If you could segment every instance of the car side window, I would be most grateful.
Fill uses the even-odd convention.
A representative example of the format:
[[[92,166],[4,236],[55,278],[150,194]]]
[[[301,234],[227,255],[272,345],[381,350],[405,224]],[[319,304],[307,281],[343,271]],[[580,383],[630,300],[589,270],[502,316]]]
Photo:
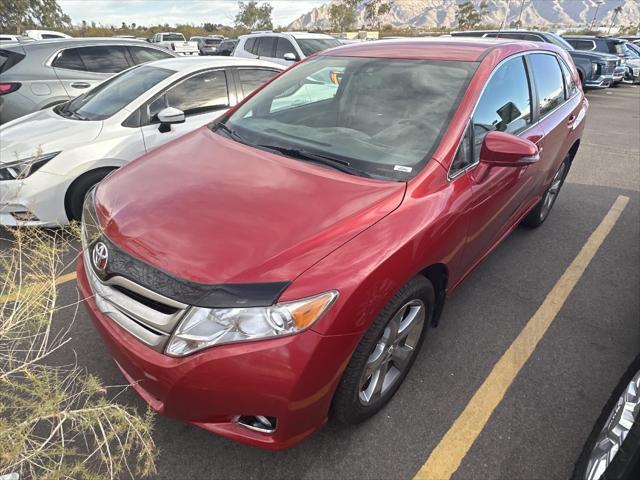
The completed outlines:
[[[238,70],[238,73],[243,96],[247,96],[256,89],[264,84],[279,72],[275,70],[261,69],[249,69],[243,68]]]
[[[492,131],[500,131],[517,134],[532,124],[531,91],[528,76],[523,57],[520,56],[507,61],[496,70],[486,86],[484,91],[476,107],[473,117],[473,143],[472,148],[473,152],[472,161],[477,163],[480,153],[480,148],[486,134]]]
[[[58,54],[52,63],[53,68],[60,68],[81,71],[86,71],[86,68],[80,57],[79,53],[77,48],[71,48],[63,51]]]
[[[278,37],[277,42],[275,57],[283,60],[285,54],[290,53],[294,55],[297,59],[298,55],[292,43],[287,39],[283,37]]]
[[[577,93],[578,89],[574,78],[566,64],[562,61],[559,61],[562,72],[564,81],[565,91],[565,100],[570,98]]]
[[[130,46],[132,47],[128,47],[134,62],[136,65],[139,64],[148,62],[172,57],[172,55],[167,52],[164,52],[153,48],[149,48],[134,46]]]
[[[564,85],[562,73],[557,59],[555,55],[547,54],[532,54],[528,57],[530,59],[537,88],[538,96],[538,103],[540,116],[544,116],[564,102]]]
[[[91,47],[84,47],[78,48],[78,52],[85,66],[87,71],[97,73],[117,73],[130,67],[126,55],[125,48],[121,46],[93,46]]]
[[[568,39],[567,40],[575,49],[580,50],[586,51],[595,49],[595,44],[594,42],[590,40]]]
[[[261,57],[275,57],[275,49],[277,37],[266,36],[260,39],[258,51],[257,55]]]
[[[254,46],[256,42],[256,38],[250,38],[246,40],[244,46],[244,50],[250,53],[254,53],[253,50]]]
[[[153,101],[149,107],[149,117],[153,122],[157,114],[166,107],[173,107],[183,111],[187,116],[230,107],[226,75],[223,70],[214,70],[200,73],[192,76],[172,87],[162,96]]]

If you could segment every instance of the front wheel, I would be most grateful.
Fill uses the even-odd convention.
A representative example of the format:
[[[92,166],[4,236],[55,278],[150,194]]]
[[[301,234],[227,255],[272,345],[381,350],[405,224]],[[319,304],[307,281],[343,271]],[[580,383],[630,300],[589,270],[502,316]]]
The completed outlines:
[[[411,368],[424,339],[435,298],[433,286],[425,277],[417,276],[405,285],[390,301],[376,319],[364,336],[353,355],[344,373],[334,397],[332,408],[335,416],[339,421],[349,424],[360,423],[376,413],[389,401],[398,389]]]
[[[535,206],[522,222],[523,225],[532,228],[536,228],[544,223],[548,216],[555,202],[569,170],[570,164],[570,158],[567,156],[558,169],[539,203]]]

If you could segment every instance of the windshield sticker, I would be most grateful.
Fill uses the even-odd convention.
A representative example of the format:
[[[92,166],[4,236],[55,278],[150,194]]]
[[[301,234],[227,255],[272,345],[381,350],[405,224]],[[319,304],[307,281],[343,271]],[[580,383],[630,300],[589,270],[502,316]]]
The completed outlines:
[[[412,171],[412,167],[403,166],[401,165],[395,165],[394,168],[395,171],[398,171],[407,173],[411,173]]]

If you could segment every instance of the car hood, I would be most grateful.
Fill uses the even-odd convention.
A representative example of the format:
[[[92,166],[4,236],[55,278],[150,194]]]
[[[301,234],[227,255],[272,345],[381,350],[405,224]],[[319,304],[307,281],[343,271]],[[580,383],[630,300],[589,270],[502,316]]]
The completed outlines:
[[[362,178],[256,149],[225,138],[203,127],[152,152],[119,170],[99,185],[96,194],[96,206],[105,235],[121,249],[133,256],[176,277],[199,283],[218,284],[291,281],[319,260],[398,207],[404,195],[406,184]]]
[[[103,121],[82,121],[63,118],[57,114],[51,109],[35,112],[7,123],[0,128],[0,163],[5,163],[27,158],[41,154],[64,150],[74,146],[84,145],[94,140],[99,134],[103,126]]]

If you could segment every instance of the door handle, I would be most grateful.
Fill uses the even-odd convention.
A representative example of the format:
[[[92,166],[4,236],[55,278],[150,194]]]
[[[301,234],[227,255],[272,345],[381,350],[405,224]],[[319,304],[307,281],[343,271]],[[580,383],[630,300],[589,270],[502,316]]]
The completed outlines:
[[[90,86],[90,84],[85,82],[74,82],[70,84],[72,88],[82,89],[89,88]]]
[[[577,116],[573,114],[571,114],[567,119],[567,125],[570,127],[572,127],[575,120],[576,120]]]

